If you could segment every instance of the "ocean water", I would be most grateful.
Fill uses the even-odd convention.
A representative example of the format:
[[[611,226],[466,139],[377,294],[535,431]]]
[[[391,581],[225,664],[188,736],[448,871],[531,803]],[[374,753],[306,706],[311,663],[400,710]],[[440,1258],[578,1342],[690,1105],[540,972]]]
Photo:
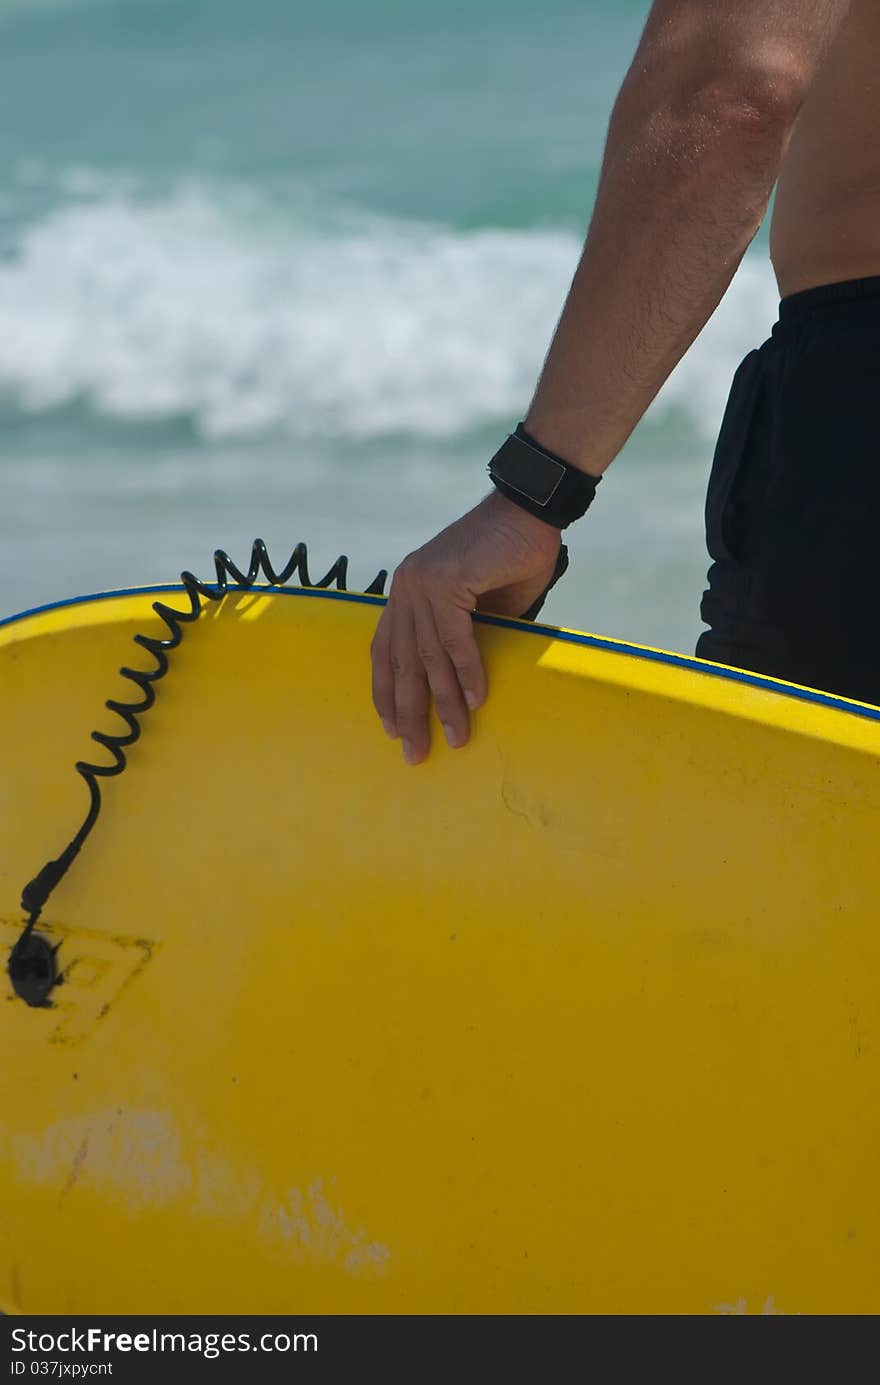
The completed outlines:
[[[54,0],[0,0],[0,616],[82,591],[174,579],[184,566],[209,576],[215,546],[243,561],[257,534],[283,559],[297,540],[308,540],[315,573],[348,552],[353,585],[362,585],[481,497],[488,457],[526,408],[581,248],[594,195],[608,114],[649,5],[643,0],[445,0]],[[765,336],[776,310],[775,286],[760,236],[716,316],[677,370],[604,481],[595,509],[571,534],[572,568],[545,608],[550,621],[686,651],[696,640],[706,565],[701,511],[712,449],[731,375],[741,355]]]

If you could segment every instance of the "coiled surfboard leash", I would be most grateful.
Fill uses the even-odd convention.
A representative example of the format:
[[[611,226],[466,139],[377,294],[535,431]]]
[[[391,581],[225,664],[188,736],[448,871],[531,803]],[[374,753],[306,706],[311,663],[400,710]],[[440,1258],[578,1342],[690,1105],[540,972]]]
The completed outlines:
[[[153,656],[156,667],[145,672],[123,666],[118,673],[137,687],[141,696],[131,703],[110,699],[103,705],[121,718],[128,730],[116,735],[93,730],[90,737],[112,755],[114,761],[107,766],[79,760],[74,767],[89,789],[90,805],[81,826],[58,857],[47,862],[22,891],[21,904],[28,919],[11,952],[7,969],[14,992],[30,1006],[46,1006],[51,990],[64,979],[57,966],[58,945],[34,931],[49,897],[68,871],[97,822],[103,804],[99,779],[121,776],[127,765],[126,752],[141,736],[140,717],[155,704],[156,685],[170,670],[169,654],[181,644],[186,626],[197,621],[206,601],[219,602],[230,592],[254,589],[261,574],[266,577],[266,590],[285,587],[295,574],[299,587],[347,591],[348,558],[341,554],[323,577],[314,583],[309,576],[306,543],[297,544],[283,569],[275,571],[263,539],[253,543],[249,567],[244,573],[222,549],[214,552],[216,584],[205,583],[188,571],[181,572],[180,581],[189,600],[189,609],[181,611],[157,599],[151,606],[170,632],[164,639],[136,633],[134,642]],[[551,581],[521,619],[535,620],[549,592],[568,568],[568,550],[562,545]],[[365,590],[366,594],[383,595],[388,574],[383,568]]]

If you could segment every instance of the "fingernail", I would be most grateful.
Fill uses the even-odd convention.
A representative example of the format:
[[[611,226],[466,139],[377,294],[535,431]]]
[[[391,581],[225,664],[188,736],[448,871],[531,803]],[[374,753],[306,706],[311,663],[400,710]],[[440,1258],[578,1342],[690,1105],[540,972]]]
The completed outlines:
[[[411,742],[404,739],[402,742],[403,755],[406,762],[411,765],[416,763],[416,758],[414,748]]]
[[[386,734],[392,740],[397,739],[398,732],[394,723],[388,719],[382,718],[382,724]]]
[[[454,727],[450,724],[443,723],[442,726],[446,740],[451,748],[457,748],[459,741],[457,733]]]
[[[471,690],[464,690],[464,697],[466,704],[470,710],[475,710],[478,705],[478,696]]]

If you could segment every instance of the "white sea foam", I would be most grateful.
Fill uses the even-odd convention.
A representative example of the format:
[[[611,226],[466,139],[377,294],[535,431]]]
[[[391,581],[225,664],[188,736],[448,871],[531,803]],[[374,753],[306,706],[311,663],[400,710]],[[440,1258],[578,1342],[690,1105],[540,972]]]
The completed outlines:
[[[22,232],[10,258],[0,265],[0,393],[20,408],[36,412],[82,400],[98,415],[135,420],[188,416],[205,438],[248,436],[267,431],[362,438],[398,432],[441,438],[514,416],[526,406],[579,253],[579,241],[569,230],[456,230],[306,204],[293,207],[195,185],[152,197],[80,177],[68,181],[68,200]],[[732,370],[742,353],[761,338],[773,313],[774,293],[769,267],[748,259],[712,324],[669,381],[654,410],[684,409],[702,436],[715,430]]]

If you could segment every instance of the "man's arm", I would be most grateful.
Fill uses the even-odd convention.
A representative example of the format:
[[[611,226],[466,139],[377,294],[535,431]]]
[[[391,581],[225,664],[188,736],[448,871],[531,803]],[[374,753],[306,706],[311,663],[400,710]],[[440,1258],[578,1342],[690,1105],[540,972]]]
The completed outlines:
[[[850,6],[848,0],[656,0],[612,115],[598,193],[587,240],[525,423],[538,442],[588,473],[598,476],[609,465],[672,370],[715,310],[763,217],[795,120],[819,67]],[[450,745],[463,745],[468,737],[468,711],[484,701],[487,684],[472,630],[471,613],[476,607],[514,615],[528,607],[550,579],[559,546],[559,532],[495,493],[403,562],[398,569],[373,644],[373,700],[389,734],[401,736],[407,761],[418,764],[429,751],[428,710],[432,693]]]
[[[845,0],[657,0],[614,108],[594,214],[586,244],[525,424],[540,443],[597,476],[609,465],[671,372],[717,307],[763,218],[798,111],[850,4]]]

